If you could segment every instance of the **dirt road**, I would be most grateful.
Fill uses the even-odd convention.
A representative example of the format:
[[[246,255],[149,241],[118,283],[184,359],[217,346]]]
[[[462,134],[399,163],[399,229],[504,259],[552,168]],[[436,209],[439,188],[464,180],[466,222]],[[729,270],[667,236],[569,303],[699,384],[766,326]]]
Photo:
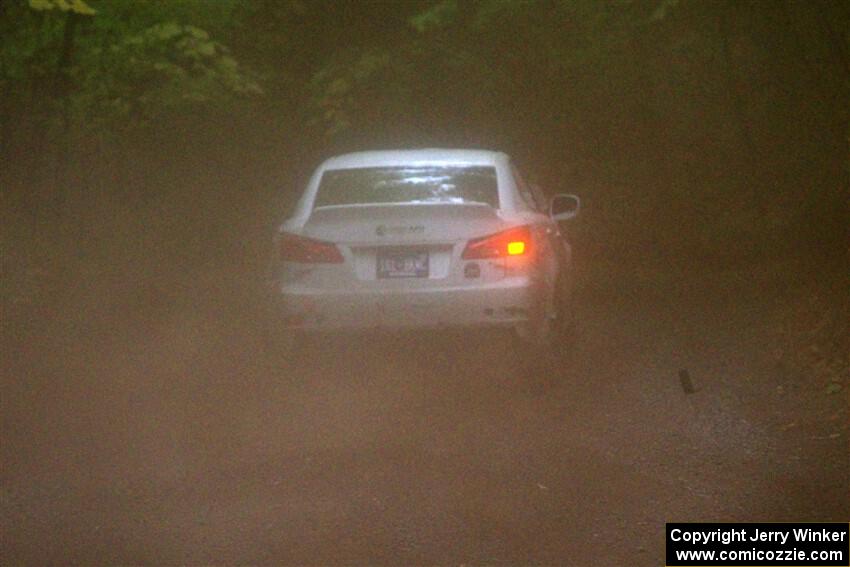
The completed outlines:
[[[762,324],[771,302],[754,289],[748,297],[729,287],[645,295],[624,290],[596,293],[581,306],[582,332],[557,372],[528,376],[512,342],[495,334],[317,340],[305,346],[306,365],[291,369],[264,348],[247,304],[211,284],[206,293],[141,291],[116,296],[85,288],[51,310],[16,307],[4,323],[2,375],[2,473],[0,477],[0,561],[18,563],[556,564],[663,565],[664,521],[846,521],[850,516],[847,409],[840,396],[805,397],[767,363],[770,348]],[[676,372],[687,367],[698,391],[685,395]]]

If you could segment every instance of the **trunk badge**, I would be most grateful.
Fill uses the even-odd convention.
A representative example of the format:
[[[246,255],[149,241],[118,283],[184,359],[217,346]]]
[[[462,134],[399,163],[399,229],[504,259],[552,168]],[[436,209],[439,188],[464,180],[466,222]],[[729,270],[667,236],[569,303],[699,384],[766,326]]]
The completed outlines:
[[[378,225],[375,230],[376,236],[415,234],[422,234],[426,231],[424,225],[394,226]]]

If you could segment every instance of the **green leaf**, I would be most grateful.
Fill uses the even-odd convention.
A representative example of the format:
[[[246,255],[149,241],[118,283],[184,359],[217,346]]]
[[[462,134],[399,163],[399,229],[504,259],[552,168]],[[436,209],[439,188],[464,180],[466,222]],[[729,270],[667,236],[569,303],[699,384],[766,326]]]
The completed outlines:
[[[442,0],[430,8],[410,18],[409,22],[412,27],[421,33],[444,26],[453,20],[457,14],[458,10],[457,0]]]
[[[29,0],[29,4],[30,8],[37,11],[41,11],[52,10],[55,6],[52,0]]]
[[[98,13],[83,0],[28,0],[30,8],[37,11],[49,11],[55,9],[64,12],[72,12],[81,15],[91,16]]]
[[[168,40],[179,36],[183,30],[176,22],[167,22],[165,23],[154,26],[148,30],[148,33],[162,40]]]
[[[195,26],[189,25],[184,26],[184,30],[190,35],[195,38],[201,40],[209,40],[210,36],[206,31]]]
[[[204,42],[197,45],[196,50],[199,54],[206,56],[214,56],[216,51],[214,43],[210,42]]]
[[[344,78],[340,77],[335,79],[328,85],[327,89],[330,94],[339,95],[348,92],[350,89],[350,83]]]
[[[676,8],[679,3],[679,0],[661,0],[649,20],[655,22],[665,19],[672,10]]]
[[[70,3],[70,10],[78,14],[91,16],[96,14],[97,12],[92,8],[83,0],[72,0]]]

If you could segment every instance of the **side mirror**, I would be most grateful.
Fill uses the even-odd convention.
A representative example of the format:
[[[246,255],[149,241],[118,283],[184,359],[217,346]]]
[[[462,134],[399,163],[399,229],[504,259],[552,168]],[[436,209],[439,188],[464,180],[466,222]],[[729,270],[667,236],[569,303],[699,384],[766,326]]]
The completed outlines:
[[[572,219],[576,217],[580,209],[581,202],[578,196],[570,194],[559,194],[552,197],[549,208],[549,213],[551,218],[556,221],[563,221]]]

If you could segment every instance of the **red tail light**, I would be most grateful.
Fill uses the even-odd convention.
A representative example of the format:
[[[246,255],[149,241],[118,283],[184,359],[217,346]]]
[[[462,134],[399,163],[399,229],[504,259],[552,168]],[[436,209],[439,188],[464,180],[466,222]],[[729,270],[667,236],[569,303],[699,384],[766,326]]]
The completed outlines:
[[[531,232],[527,226],[510,229],[489,236],[471,240],[467,245],[461,257],[466,260],[496,258],[529,254],[532,242]]]
[[[343,263],[344,259],[340,251],[335,244],[282,232],[279,236],[278,242],[280,257],[282,261],[305,263]]]

